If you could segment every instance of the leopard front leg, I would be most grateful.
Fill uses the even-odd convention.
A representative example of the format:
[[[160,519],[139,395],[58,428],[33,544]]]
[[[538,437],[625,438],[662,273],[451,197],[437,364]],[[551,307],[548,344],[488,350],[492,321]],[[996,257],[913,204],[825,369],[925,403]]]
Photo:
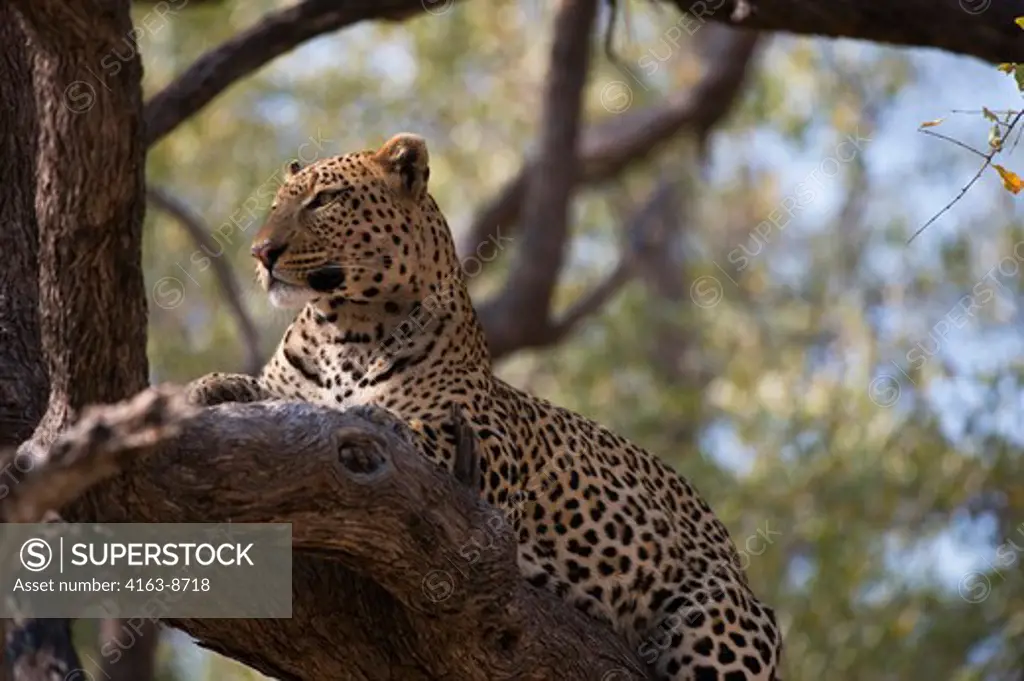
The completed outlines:
[[[187,400],[192,404],[204,406],[211,406],[227,402],[254,402],[271,399],[273,397],[259,381],[256,377],[243,374],[211,373],[189,383],[187,387]]]

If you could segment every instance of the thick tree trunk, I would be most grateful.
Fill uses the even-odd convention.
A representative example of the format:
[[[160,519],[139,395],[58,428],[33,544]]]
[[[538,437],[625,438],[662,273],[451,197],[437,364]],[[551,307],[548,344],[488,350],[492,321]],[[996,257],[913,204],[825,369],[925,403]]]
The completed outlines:
[[[45,354],[51,386],[49,405],[35,437],[42,445],[51,441],[86,404],[118,401],[145,388],[149,376],[146,354],[146,307],[141,260],[141,232],[144,207],[144,147],[142,125],[141,63],[134,40],[128,0],[67,3],[56,0],[14,0],[13,5],[22,18],[34,48],[35,111],[39,127],[35,205],[40,237],[38,257],[42,347]]]
[[[16,445],[29,437],[45,410],[47,390],[45,362],[42,352],[38,316],[38,229],[35,213],[36,141],[38,128],[28,39],[11,7],[0,2],[0,78],[5,92],[0,101],[0,184],[4,189],[0,194],[0,241],[3,245],[4,263],[0,270],[0,448]]]
[[[46,411],[16,468],[27,468],[31,456],[46,448],[86,404],[120,400],[147,386],[146,311],[141,263],[141,230],[144,205],[144,146],[141,121],[141,64],[134,41],[127,0],[66,3],[53,0],[15,0],[0,7],[1,70],[6,90],[0,141],[0,166],[6,187],[0,208],[10,268],[0,275],[0,445],[25,438],[46,404]],[[70,623],[65,620],[25,620],[7,632],[7,660],[16,656],[16,680],[62,678],[80,665],[70,644]],[[49,403],[45,403],[47,374],[50,380]]]
[[[0,100],[0,203],[0,241],[3,245],[5,263],[0,269],[0,449],[16,445],[31,435],[46,407],[47,381],[38,320],[38,231],[35,209],[37,135],[38,131],[30,47],[19,18],[8,4],[0,2],[0,80],[4,85],[4,95]],[[16,622],[3,620],[4,664],[0,665],[0,678],[4,681],[52,681],[50,669],[77,666],[67,621]],[[2,485],[5,491],[29,465],[26,458],[5,462]],[[15,657],[20,661],[16,669],[8,667]]]

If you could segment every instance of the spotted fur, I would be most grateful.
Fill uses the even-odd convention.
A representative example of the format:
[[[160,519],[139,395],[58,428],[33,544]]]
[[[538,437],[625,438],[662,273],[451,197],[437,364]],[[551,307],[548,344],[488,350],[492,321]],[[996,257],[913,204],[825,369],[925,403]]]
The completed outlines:
[[[212,374],[191,385],[192,399],[204,403],[290,398],[341,408],[374,403],[399,415],[417,431],[422,454],[451,471],[457,446],[452,407],[459,407],[478,440],[480,491],[491,504],[504,508],[519,537],[519,564],[524,575],[533,585],[550,589],[593,616],[610,622],[665,681],[774,681],[782,641],[773,611],[759,602],[750,589],[728,532],[690,483],[652,455],[591,420],[516,389],[494,376],[485,338],[471,302],[446,220],[427,190],[429,167],[427,147],[420,137],[402,133],[377,150],[341,155],[305,167],[292,166],[253,245],[259,280],[276,306],[303,308],[259,377]]]

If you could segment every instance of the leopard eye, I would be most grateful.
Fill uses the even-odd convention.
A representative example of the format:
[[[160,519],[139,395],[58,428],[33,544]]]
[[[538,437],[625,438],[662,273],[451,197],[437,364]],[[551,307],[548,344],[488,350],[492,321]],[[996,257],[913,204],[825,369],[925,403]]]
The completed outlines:
[[[341,196],[349,192],[351,188],[337,188],[339,189],[323,190],[319,192],[306,204],[306,209],[315,210],[325,206],[331,203]]]

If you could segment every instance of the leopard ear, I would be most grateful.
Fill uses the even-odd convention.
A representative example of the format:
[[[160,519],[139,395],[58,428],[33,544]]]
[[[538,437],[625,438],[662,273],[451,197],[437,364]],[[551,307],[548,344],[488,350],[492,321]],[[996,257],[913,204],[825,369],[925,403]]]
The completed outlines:
[[[285,179],[289,180],[301,171],[302,167],[301,163],[297,159],[289,162],[285,167]]]
[[[426,142],[422,137],[409,133],[401,133],[388,140],[376,153],[374,157],[381,165],[391,180],[392,187],[415,200],[422,198],[426,191],[429,178],[429,157]]]

